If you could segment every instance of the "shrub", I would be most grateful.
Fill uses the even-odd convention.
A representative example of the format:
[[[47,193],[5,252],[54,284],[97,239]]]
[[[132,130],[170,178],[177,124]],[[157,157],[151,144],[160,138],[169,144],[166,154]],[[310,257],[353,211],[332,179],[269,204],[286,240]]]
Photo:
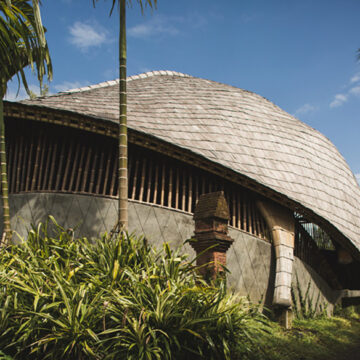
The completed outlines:
[[[72,231],[61,228],[51,216],[51,223],[41,224],[29,232],[26,242],[6,248],[0,254],[0,350],[16,359],[180,359],[230,359],[235,343],[245,357],[250,351],[251,338],[263,327],[263,317],[256,308],[243,299],[226,293],[225,281],[219,280],[216,287],[199,277],[193,265],[185,256],[173,251],[165,243],[163,251],[154,251],[143,238],[130,235],[121,235],[110,238],[106,235],[91,242],[84,238],[76,239]]]

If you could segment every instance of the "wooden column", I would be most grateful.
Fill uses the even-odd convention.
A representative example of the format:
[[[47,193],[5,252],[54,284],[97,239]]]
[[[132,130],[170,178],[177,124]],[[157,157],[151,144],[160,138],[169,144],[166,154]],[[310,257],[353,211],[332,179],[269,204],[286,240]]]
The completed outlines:
[[[195,209],[194,215],[195,225],[195,234],[191,244],[199,257],[197,259],[197,265],[201,274],[212,278],[216,278],[217,274],[223,272],[223,269],[226,264],[226,252],[231,245],[233,241],[228,235],[228,223],[230,216],[228,206],[222,190],[218,192],[210,193],[201,195]]]
[[[288,209],[276,203],[264,201],[259,201],[257,204],[267,223],[271,231],[275,253],[276,261],[276,271],[274,289],[273,304],[279,316],[280,323],[287,328],[291,327],[291,307],[292,303],[291,298],[291,285],[294,254],[295,224],[293,213]]]

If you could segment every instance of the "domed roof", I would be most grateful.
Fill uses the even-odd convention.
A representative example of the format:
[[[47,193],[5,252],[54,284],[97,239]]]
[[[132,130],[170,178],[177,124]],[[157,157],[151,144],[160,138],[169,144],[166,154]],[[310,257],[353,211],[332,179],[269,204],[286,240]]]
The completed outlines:
[[[360,250],[360,189],[354,176],[349,167],[334,145],[322,134],[287,113],[266,99],[254,93],[223,84],[169,71],[155,71],[128,78],[128,126],[133,129],[150,134],[201,155],[217,163],[249,177],[261,184],[274,190],[301,204],[332,224]],[[103,83],[42,98],[23,101],[23,103],[71,111],[112,121],[118,121],[118,80]]]

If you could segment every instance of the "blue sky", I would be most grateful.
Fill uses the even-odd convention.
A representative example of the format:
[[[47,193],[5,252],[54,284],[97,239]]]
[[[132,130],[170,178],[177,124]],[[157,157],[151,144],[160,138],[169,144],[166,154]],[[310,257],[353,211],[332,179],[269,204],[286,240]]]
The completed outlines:
[[[359,144],[360,128],[360,64],[356,60],[356,51],[360,46],[360,0],[354,0],[182,0],[158,0],[158,9],[152,12],[148,9],[143,16],[137,3],[133,0],[133,6],[127,11],[128,43],[128,76],[151,70],[173,70],[199,77],[214,80],[258,93],[324,134],[336,145],[360,180],[360,148]],[[42,13],[43,23],[48,28],[47,36],[54,67],[54,78],[50,86],[51,93],[118,78],[118,17],[116,12],[109,18],[111,0],[99,1],[94,10],[91,0],[43,0]],[[9,88],[8,99],[14,99],[16,87],[15,81]],[[37,90],[36,77],[28,77],[33,89]],[[19,96],[24,98],[24,93],[21,89]]]

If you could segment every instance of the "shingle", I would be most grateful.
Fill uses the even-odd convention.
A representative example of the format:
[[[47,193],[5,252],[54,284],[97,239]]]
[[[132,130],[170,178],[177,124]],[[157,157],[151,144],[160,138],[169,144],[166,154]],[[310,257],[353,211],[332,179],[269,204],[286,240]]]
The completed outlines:
[[[246,175],[302,204],[333,224],[360,249],[360,189],[348,165],[332,143],[323,135],[295,118],[261,96],[245,90],[171,71],[157,71],[128,77],[128,127],[151,134],[216,161],[220,164]],[[27,104],[37,104],[51,108],[69,110],[114,121],[118,121],[118,79],[42,98],[22,101]]]

